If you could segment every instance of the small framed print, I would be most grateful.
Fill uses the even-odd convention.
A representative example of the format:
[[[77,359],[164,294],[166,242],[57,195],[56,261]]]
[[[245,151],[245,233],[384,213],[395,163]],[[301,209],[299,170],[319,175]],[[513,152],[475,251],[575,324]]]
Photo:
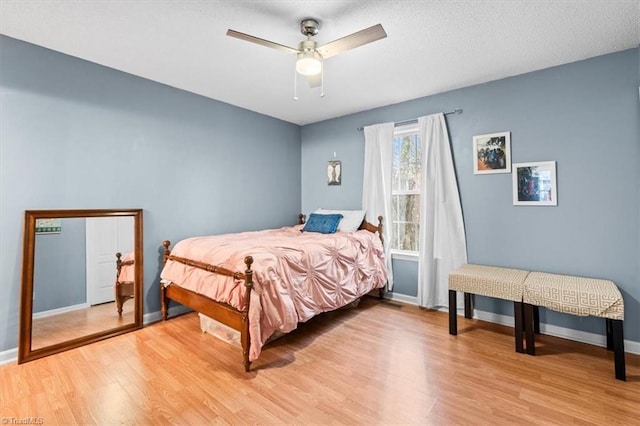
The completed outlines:
[[[475,174],[511,173],[510,132],[495,133],[482,135],[473,136],[473,151],[474,173]]]
[[[523,206],[557,206],[556,161],[548,161],[547,162],[513,163],[513,204]]]
[[[342,172],[341,165],[341,161],[337,160],[328,161],[327,174],[327,179],[328,185],[332,186],[337,185],[341,185],[341,176]]]
[[[52,218],[50,219],[36,219],[35,224],[35,234],[57,234],[61,233],[61,218]]]

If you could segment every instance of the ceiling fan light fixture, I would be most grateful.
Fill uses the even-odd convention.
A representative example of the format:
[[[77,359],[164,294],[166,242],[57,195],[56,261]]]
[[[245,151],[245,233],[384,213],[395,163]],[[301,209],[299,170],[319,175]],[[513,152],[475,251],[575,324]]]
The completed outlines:
[[[297,54],[296,67],[296,71],[300,74],[306,76],[311,76],[320,74],[322,71],[322,65],[320,56],[317,52],[313,51],[305,51]]]
[[[294,99],[297,99],[297,77],[299,73],[306,77],[310,88],[314,88],[320,86],[322,91],[320,96],[324,96],[323,61],[331,57],[341,53],[387,37],[386,33],[381,24],[377,24],[320,46],[313,40],[313,36],[318,35],[320,23],[317,19],[307,18],[300,22],[300,32],[307,37],[295,48],[237,31],[228,29],[226,35],[239,39],[275,49],[283,52],[296,54],[296,62],[294,74]]]

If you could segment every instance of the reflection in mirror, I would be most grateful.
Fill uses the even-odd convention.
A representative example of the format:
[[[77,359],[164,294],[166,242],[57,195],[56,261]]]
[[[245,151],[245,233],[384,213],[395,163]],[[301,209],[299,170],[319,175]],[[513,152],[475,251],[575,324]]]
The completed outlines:
[[[133,303],[123,304],[123,313],[119,316],[116,302],[117,262],[116,254],[123,253],[132,260],[134,226],[132,217],[104,217],[100,218],[74,218],[60,219],[60,226],[55,228],[57,232],[36,232],[35,239],[32,328],[32,350],[124,325],[133,323]],[[133,267],[122,270],[121,275],[133,275]],[[131,277],[128,294],[133,290]]]
[[[55,211],[27,211],[25,217],[25,238],[21,311],[19,363],[142,327],[142,210],[60,210]]]

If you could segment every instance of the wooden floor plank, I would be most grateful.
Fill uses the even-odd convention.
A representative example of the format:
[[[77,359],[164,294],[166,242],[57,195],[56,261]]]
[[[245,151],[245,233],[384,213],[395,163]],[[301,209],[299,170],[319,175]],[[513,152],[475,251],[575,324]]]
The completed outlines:
[[[533,357],[513,351],[513,328],[459,318],[459,336],[448,335],[448,314],[367,298],[356,307],[321,315],[299,326],[297,330],[267,345],[249,373],[244,372],[239,348],[200,331],[198,315],[191,313],[123,335],[21,365],[0,366],[0,416],[7,418],[41,417],[46,424],[343,424],[634,424],[640,412],[640,356],[627,354],[627,383],[614,379],[613,354],[606,349],[543,335],[537,339],[538,355]]]

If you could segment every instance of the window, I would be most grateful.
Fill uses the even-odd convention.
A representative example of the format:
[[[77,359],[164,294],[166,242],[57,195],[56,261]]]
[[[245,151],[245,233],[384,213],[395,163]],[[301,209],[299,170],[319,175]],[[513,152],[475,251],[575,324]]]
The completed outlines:
[[[414,126],[396,128],[393,143],[392,199],[392,236],[391,249],[395,252],[417,252],[419,248],[420,193],[421,177],[421,147],[418,129]]]

